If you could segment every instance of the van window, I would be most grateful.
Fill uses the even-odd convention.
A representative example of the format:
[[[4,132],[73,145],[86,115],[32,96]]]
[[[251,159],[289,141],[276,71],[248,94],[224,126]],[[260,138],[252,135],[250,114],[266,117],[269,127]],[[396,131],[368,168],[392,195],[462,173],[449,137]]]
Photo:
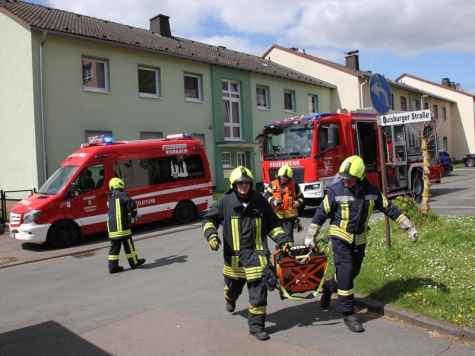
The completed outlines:
[[[41,194],[59,194],[65,185],[78,168],[78,166],[60,166],[58,170],[53,173],[39,190],[38,193]]]
[[[99,165],[90,166],[83,169],[76,178],[74,182],[76,185],[79,195],[86,192],[103,186],[104,182],[104,164],[97,164]]]
[[[184,156],[169,156],[154,158],[147,158],[136,160],[131,160],[114,162],[114,169],[115,175],[124,181],[126,188],[136,188],[150,185],[168,183],[178,181],[205,178],[205,170],[201,156],[197,154]]]

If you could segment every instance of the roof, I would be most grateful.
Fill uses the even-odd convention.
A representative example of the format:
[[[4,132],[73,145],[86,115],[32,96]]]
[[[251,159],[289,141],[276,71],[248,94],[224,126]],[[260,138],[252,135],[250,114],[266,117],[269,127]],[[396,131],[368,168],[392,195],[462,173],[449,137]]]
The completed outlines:
[[[15,0],[0,0],[0,11],[17,21],[25,27],[34,30],[47,30],[59,34],[74,36],[87,40],[96,40],[153,52],[213,64],[296,81],[333,89],[337,86],[256,56],[228,49],[224,47],[211,45],[173,36],[169,37],[162,36],[151,31],[96,18],[43,6]]]

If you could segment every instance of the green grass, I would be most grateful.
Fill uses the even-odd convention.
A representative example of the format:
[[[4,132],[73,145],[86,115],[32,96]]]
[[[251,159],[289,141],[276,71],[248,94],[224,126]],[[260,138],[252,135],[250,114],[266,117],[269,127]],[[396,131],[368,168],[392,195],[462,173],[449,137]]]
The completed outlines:
[[[358,294],[423,315],[466,327],[475,327],[475,216],[449,216],[430,214],[430,216],[419,219],[412,218],[419,232],[419,240],[414,244],[405,231],[399,230],[394,222],[390,222],[391,236],[391,248],[386,247],[384,218],[371,220],[366,255],[360,274],[355,280],[355,289]],[[331,243],[328,237],[328,229],[324,229],[318,237],[323,240],[321,247],[329,256],[328,276],[334,275],[334,270]]]

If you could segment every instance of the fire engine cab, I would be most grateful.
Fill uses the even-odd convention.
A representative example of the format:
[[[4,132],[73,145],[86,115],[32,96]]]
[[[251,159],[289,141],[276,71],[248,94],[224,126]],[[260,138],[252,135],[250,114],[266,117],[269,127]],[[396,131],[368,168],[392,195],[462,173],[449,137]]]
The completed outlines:
[[[141,218],[137,219],[137,224],[172,218],[179,223],[190,223],[199,212],[208,208],[213,204],[213,195],[212,184],[208,161],[201,141],[194,139],[191,134],[168,135],[165,139],[127,141],[116,142],[111,138],[101,136],[92,138],[78,150],[67,157],[39,190],[13,207],[10,214],[10,234],[12,238],[33,243],[42,243],[47,241],[56,248],[68,247],[74,244],[79,237],[107,230],[107,200],[110,190],[108,185],[110,180],[116,176],[125,182],[125,191],[136,201]]]
[[[321,113],[285,119],[267,124],[258,138],[262,143],[262,174],[265,185],[270,183],[275,178],[279,168],[283,165],[289,165],[293,170],[293,179],[299,184],[307,205],[316,206],[323,199],[327,188],[332,182],[343,160],[352,155],[358,155],[364,160],[366,169],[366,178],[381,188],[381,168],[383,159],[386,164],[387,191],[389,197],[401,194],[413,194],[417,196],[423,193],[423,159],[421,147],[421,134],[432,137],[428,146],[430,161],[430,183],[441,179],[441,169],[438,162],[438,152],[435,145],[436,141],[433,125],[426,126],[422,132],[423,126],[419,123],[383,127],[385,157],[380,157],[378,137],[377,116],[364,110],[346,112],[341,110],[331,113]]]

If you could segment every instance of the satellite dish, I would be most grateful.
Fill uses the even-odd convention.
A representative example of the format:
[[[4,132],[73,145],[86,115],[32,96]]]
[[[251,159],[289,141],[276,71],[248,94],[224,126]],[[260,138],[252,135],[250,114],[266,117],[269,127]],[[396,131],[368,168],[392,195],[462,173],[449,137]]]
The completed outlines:
[[[460,83],[456,83],[455,86],[455,87],[458,91],[461,87],[461,84]]]

